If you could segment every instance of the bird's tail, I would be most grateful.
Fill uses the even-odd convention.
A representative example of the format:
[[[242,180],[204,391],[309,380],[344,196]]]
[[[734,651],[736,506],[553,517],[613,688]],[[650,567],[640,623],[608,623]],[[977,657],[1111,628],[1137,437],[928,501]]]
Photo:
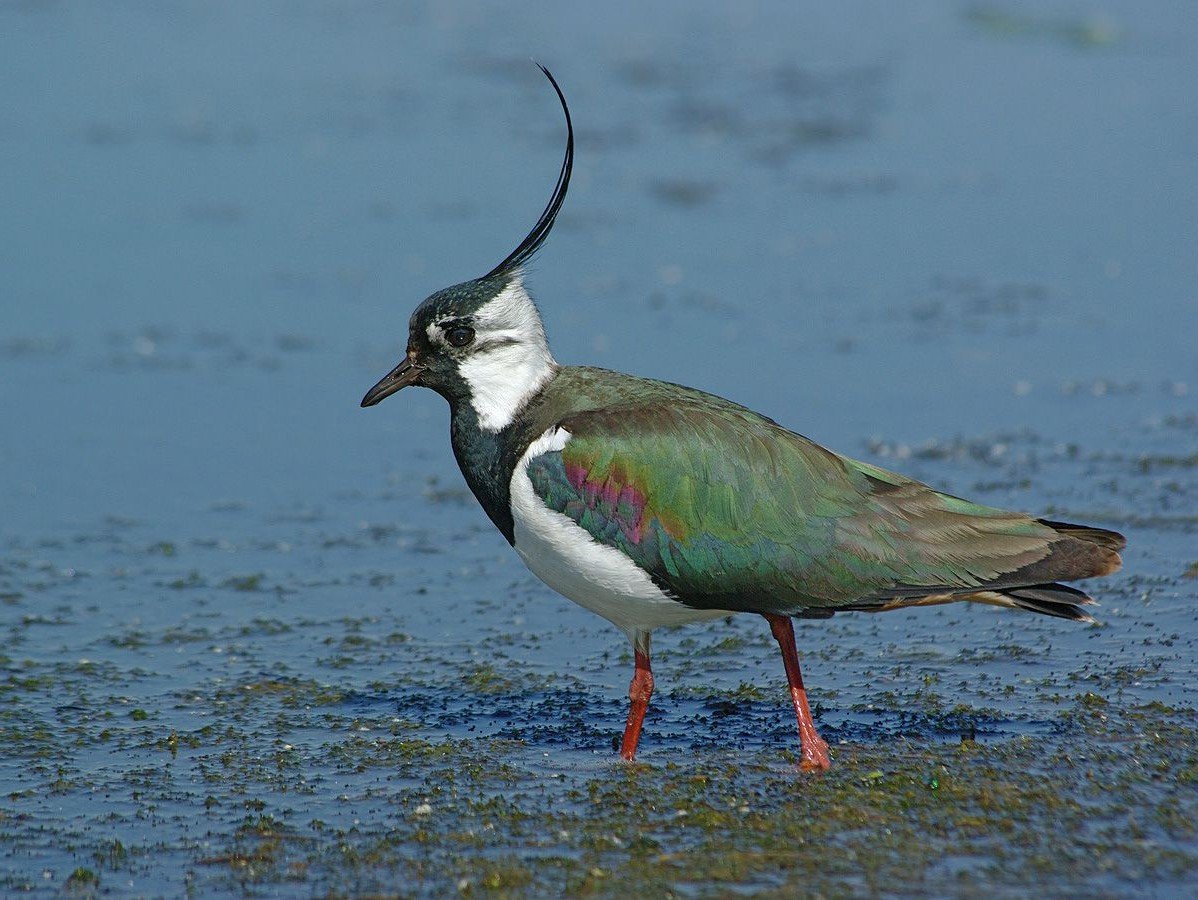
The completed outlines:
[[[1081,607],[1092,605],[1096,602],[1083,591],[1060,583],[1042,584],[978,592],[961,599],[1010,608],[1021,609],[1072,620],[1092,623],[1097,621]]]
[[[1030,611],[1081,622],[1096,621],[1083,607],[1096,603],[1087,593],[1057,581],[1104,576],[1117,571],[1122,565],[1120,552],[1126,545],[1125,536],[1110,530],[1041,519],[1039,523],[1054,530],[1058,535],[1048,543],[1048,553],[1039,560],[982,585],[969,588],[941,586],[934,587],[898,586],[867,602],[839,608],[873,611],[967,601]]]
[[[1120,552],[1126,545],[1126,537],[1116,532],[1099,528],[1041,519],[1040,523],[1053,529],[1061,536],[1050,545],[1050,553],[1045,559],[1025,569],[1017,580],[1031,580],[1033,576],[1045,576],[1044,583],[994,585],[991,589],[967,597],[973,601],[1026,610],[1077,621],[1094,622],[1094,618],[1080,607],[1095,604],[1094,599],[1082,591],[1050,579],[1078,579],[1108,575],[1118,571],[1122,564]]]

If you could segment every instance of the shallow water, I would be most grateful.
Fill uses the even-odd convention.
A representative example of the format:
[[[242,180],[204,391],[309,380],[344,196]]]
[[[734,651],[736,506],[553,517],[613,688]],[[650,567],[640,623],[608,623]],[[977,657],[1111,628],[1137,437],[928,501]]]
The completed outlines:
[[[1073,892],[1172,892],[1198,878],[1194,687],[1198,680],[1198,435],[1196,118],[1198,21],[1186,3],[1095,13],[1076,4],[865,4],[849,14],[815,5],[674,5],[583,20],[577,12],[480,4],[79,5],[27,0],[0,4],[0,289],[0,417],[0,663],[0,883],[7,890],[161,893],[495,890],[937,892],[1046,886]],[[963,605],[799,625],[804,671],[836,768],[822,780],[797,778],[782,669],[764,623],[747,617],[655,634],[657,689],[636,768],[613,761],[632,663],[622,637],[527,574],[466,491],[449,453],[444,402],[413,391],[363,412],[357,400],[401,353],[409,310],[430,291],[489,269],[526,231],[545,201],[562,152],[560,114],[529,56],[551,65],[570,98],[579,143],[571,198],[530,279],[559,358],[667,378],[733,397],[833,447],[982,501],[1120,529],[1131,539],[1124,572],[1095,585],[1101,628]]]

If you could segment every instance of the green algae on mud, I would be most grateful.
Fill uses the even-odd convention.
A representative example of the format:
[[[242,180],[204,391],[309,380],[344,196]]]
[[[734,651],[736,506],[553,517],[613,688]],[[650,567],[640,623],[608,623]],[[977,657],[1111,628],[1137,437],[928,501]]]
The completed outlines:
[[[667,6],[614,7],[602,18],[562,5],[481,4],[467,16],[436,15],[437,5],[358,4],[332,28],[317,4],[205,4],[202,16],[139,5],[0,3],[7,226],[8,302],[0,358],[0,847],[0,892],[179,894],[771,894],[1193,894],[1198,852],[1193,684],[1198,683],[1198,468],[1193,386],[1195,184],[1177,176],[1178,149],[1195,146],[1195,34],[1188,11],[1158,3],[1120,21],[981,6],[869,3],[867,30],[816,4],[775,4],[765,16],[728,15],[726,3],[687,4],[690,29]],[[441,401],[416,395],[385,416],[359,416],[360,382],[396,358],[411,301],[463,273],[561,160],[527,44],[549,40],[582,107],[578,187],[532,284],[564,356],[721,392],[835,447],[960,495],[1128,531],[1127,571],[1094,585],[1101,629],[972,607],[800,624],[801,656],[835,769],[816,779],[796,774],[794,723],[769,630],[749,616],[654,635],[658,685],[636,766],[614,760],[632,662],[621,635],[533,581],[477,508],[448,454]]]
[[[247,677],[212,692],[184,692],[158,710],[98,705],[82,716],[63,709],[33,715],[37,697],[55,696],[55,679],[9,675],[0,712],[5,753],[28,759],[28,788],[3,802],[0,835],[17,852],[68,851],[68,888],[83,891],[154,879],[162,864],[184,873],[182,884],[201,890],[337,892],[494,893],[765,892],[845,894],[1044,890],[1119,893],[1149,885],[1165,891],[1198,875],[1198,713],[1186,706],[1130,700],[1143,673],[1119,666],[1053,682],[1052,724],[1016,738],[937,740],[972,721],[985,731],[992,711],[948,701],[923,683],[876,701],[906,711],[887,735],[843,725],[832,729],[834,768],[824,775],[800,775],[780,696],[762,700],[749,689],[729,714],[700,726],[717,734],[683,739],[664,734],[636,765],[618,762],[568,714],[555,733],[531,729],[546,703],[566,712],[577,685],[522,684],[481,665],[441,681],[380,684],[376,695],[337,689],[317,680],[276,675]],[[445,723],[515,720],[511,737],[444,737]],[[81,810],[63,834],[46,834],[40,816],[49,797]],[[714,700],[680,694],[668,702],[709,710]],[[83,814],[97,792],[126,798]],[[15,891],[36,886],[10,872],[4,886]],[[719,650],[726,640],[714,631],[708,643],[691,650]],[[292,631],[271,629],[271,639],[289,640]],[[105,762],[88,759],[98,740]],[[157,824],[150,835],[136,827],[141,820]],[[188,728],[180,713],[208,723]],[[445,690],[456,691],[456,703],[444,707]],[[119,676],[98,683],[119,691]]]
[[[838,745],[832,772],[819,776],[800,775],[774,751],[691,753],[665,763],[605,763],[587,773],[536,761],[527,747],[479,739],[416,746],[430,766],[418,783],[385,792],[386,822],[335,829],[323,824],[272,818],[266,831],[241,828],[227,847],[202,861],[242,886],[301,882],[318,891],[341,883],[353,890],[385,890],[389,883],[429,893],[521,890],[602,894],[763,890],[785,893],[911,893],[1005,889],[1118,892],[1155,883],[1164,889],[1198,873],[1194,826],[1198,812],[1198,718],[1193,711],[1144,706],[1116,718],[1079,701],[1066,728],[1052,737],[934,746],[898,739],[888,746]]]

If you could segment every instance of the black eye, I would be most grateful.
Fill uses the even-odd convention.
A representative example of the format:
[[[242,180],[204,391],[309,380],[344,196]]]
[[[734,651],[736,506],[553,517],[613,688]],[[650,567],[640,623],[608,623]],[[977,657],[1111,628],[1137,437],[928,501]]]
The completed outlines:
[[[451,328],[446,332],[446,339],[452,346],[460,348],[466,346],[474,340],[475,332],[473,328],[459,325]]]

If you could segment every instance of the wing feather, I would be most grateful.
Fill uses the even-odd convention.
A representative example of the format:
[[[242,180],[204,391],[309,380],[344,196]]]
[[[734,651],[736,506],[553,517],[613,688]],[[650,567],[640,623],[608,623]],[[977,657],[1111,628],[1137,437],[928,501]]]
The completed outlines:
[[[527,472],[540,499],[586,529],[595,539],[623,551],[679,600],[696,607],[821,615],[840,608],[890,608],[934,596],[953,600],[992,589],[1106,574],[1118,565],[1119,536],[1099,529],[1085,529],[968,502],[892,472],[836,454],[741,407],[683,395],[670,404],[625,403],[565,417],[559,424],[572,434],[563,449],[532,458]]]

